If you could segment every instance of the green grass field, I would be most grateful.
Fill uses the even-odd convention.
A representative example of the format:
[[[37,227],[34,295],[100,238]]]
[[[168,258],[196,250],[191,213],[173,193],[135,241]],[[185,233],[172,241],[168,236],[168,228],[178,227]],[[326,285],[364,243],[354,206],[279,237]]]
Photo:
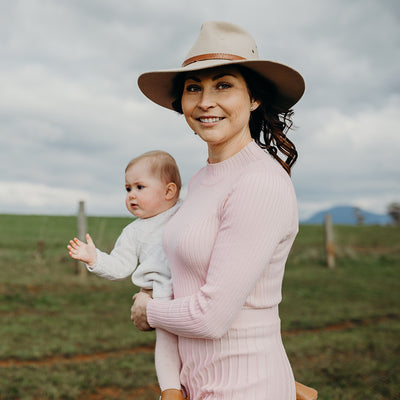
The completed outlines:
[[[76,233],[76,219],[72,217],[26,216],[0,215],[0,400],[23,399],[76,399],[80,400],[127,399],[158,399],[153,355],[154,333],[140,333],[130,322],[131,298],[135,290],[130,281],[110,282],[90,274],[83,278],[76,273],[76,263],[67,255],[66,244]],[[399,360],[400,316],[400,228],[375,226],[355,227],[336,226],[334,231],[336,243],[336,269],[328,270],[324,264],[323,229],[318,226],[302,226],[290,255],[284,280],[283,301],[280,307],[284,342],[297,380],[318,389],[322,400],[377,400],[400,399],[400,364]],[[130,222],[130,218],[104,218],[90,217],[88,221],[89,230],[97,246],[106,251],[111,249],[122,228]]]

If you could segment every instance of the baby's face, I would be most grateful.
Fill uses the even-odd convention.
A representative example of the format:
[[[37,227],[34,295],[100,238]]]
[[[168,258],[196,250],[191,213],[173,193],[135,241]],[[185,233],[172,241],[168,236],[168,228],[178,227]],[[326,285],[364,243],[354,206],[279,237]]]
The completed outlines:
[[[155,216],[169,208],[169,205],[166,199],[166,184],[161,181],[159,177],[151,173],[149,160],[143,159],[130,166],[126,172],[125,177],[125,185],[127,193],[126,198],[126,205],[128,210],[135,216],[143,219]]]

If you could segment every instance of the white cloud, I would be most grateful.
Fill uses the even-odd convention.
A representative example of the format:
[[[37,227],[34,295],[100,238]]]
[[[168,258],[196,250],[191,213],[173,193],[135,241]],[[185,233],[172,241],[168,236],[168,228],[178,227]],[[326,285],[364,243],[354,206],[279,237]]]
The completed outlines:
[[[387,203],[399,199],[398,135],[400,86],[398,76],[400,57],[397,51],[400,39],[399,9],[397,1],[359,0],[350,1],[284,0],[274,3],[257,0],[214,0],[211,7],[189,0],[183,8],[181,0],[137,2],[121,0],[66,0],[54,1],[21,0],[0,3],[0,82],[0,137],[1,183],[0,212],[18,211],[73,213],[80,196],[86,196],[90,213],[125,213],[123,202],[123,169],[131,158],[147,150],[160,148],[170,152],[177,159],[185,184],[204,163],[208,155],[204,144],[192,134],[181,116],[152,104],[140,92],[136,84],[138,74],[145,70],[174,67],[180,64],[198,34],[202,22],[209,20],[229,20],[243,26],[255,36],[262,57],[287,63],[300,71],[306,79],[306,95],[295,108],[295,124],[300,127],[292,136],[299,150],[300,158],[292,174],[298,194],[301,215],[309,214],[331,205],[349,203],[383,212]],[[26,200],[18,188],[22,184],[29,188],[32,198]]]
[[[50,187],[45,185],[19,181],[21,182],[0,182],[0,196],[2,200],[2,207],[5,212],[14,213],[40,212],[52,214],[73,214],[80,200],[87,201],[91,196],[89,193],[81,190],[73,190],[60,187]]]
[[[400,182],[398,178],[400,171],[398,160],[398,150],[400,146],[400,137],[396,128],[400,123],[400,96],[393,96],[379,109],[373,107],[351,114],[345,114],[335,109],[321,107],[314,113],[307,113],[301,124],[312,129],[309,135],[307,131],[301,132],[301,139],[299,146],[300,159],[294,170],[295,181],[302,210],[304,217],[314,211],[318,205],[325,208],[337,204],[353,204],[371,209],[385,214],[387,205],[400,196]]]

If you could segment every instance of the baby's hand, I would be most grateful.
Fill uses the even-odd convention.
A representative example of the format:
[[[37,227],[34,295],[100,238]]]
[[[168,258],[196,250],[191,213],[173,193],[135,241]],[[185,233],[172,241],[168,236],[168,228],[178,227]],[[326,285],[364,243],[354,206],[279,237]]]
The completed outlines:
[[[86,234],[87,244],[83,242],[76,238],[70,240],[70,244],[67,247],[69,251],[69,255],[74,259],[80,260],[80,261],[84,262],[90,266],[94,265],[97,260],[97,254],[95,245],[89,234]]]

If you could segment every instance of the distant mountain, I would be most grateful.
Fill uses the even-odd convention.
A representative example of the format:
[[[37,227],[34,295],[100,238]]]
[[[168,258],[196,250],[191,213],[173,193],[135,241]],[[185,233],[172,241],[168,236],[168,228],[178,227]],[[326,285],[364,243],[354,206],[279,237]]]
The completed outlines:
[[[318,212],[308,219],[300,222],[303,224],[323,224],[326,215],[328,212],[331,216],[333,224],[344,225],[357,225],[357,215],[361,215],[363,219],[363,225],[385,225],[390,223],[392,221],[388,215],[378,214],[367,211],[357,208],[358,211],[356,211],[356,207],[352,206],[338,206],[330,209]]]

